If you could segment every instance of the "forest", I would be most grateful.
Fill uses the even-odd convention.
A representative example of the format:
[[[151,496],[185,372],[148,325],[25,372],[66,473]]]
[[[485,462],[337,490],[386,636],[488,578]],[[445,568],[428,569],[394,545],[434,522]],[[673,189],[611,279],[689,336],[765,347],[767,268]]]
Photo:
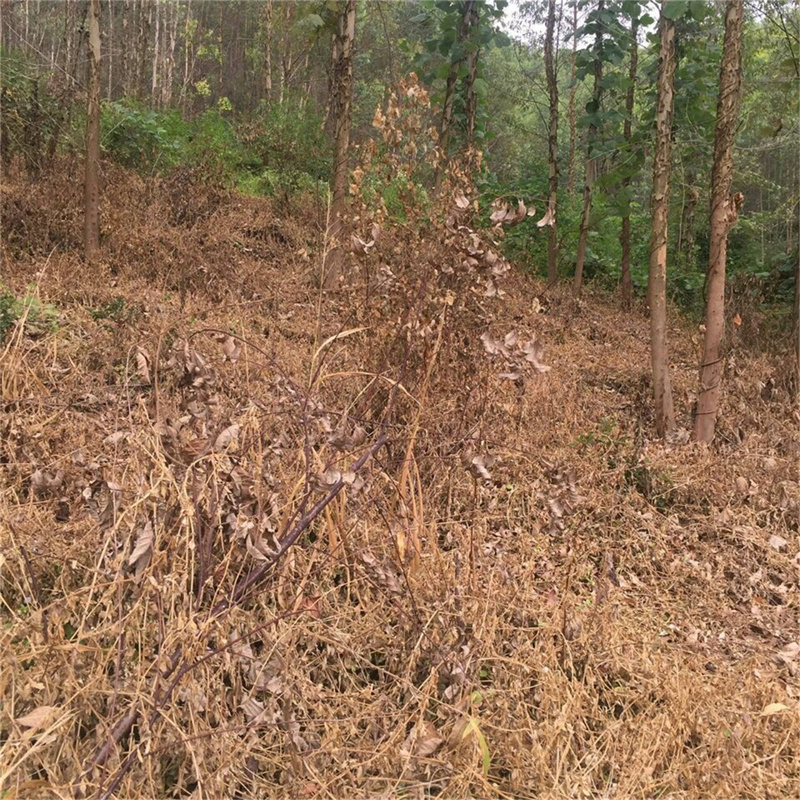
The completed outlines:
[[[0,798],[509,798],[794,798],[800,780],[800,6],[786,0],[0,0],[0,615]]]

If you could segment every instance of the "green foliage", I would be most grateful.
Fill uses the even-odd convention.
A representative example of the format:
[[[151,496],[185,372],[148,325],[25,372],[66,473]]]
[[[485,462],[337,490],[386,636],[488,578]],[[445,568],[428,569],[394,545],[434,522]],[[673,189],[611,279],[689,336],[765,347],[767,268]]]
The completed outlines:
[[[24,320],[25,330],[32,335],[42,335],[57,330],[57,311],[53,305],[42,302],[34,292],[36,287],[32,286],[28,287],[28,292],[19,298],[11,290],[0,286],[0,342],[19,320]]]
[[[321,182],[327,181],[331,166],[330,143],[322,130],[321,119],[314,113],[297,113],[298,103],[262,105],[248,118],[237,120],[230,115],[230,103],[223,97],[216,106],[187,121],[177,110],[163,111],[152,110],[130,99],[103,104],[101,117],[103,149],[106,155],[125,166],[144,172],[166,172],[175,167],[191,167],[228,185],[236,185],[246,193],[271,195],[280,192],[319,191]]]
[[[5,164],[16,154],[22,155],[28,172],[35,175],[42,169],[50,145],[59,132],[61,112],[56,97],[47,91],[45,78],[39,75],[35,62],[27,55],[17,50],[11,51],[0,47],[0,115],[2,135],[2,156]]]
[[[187,128],[177,112],[161,112],[148,109],[135,101],[124,100],[103,104],[101,112],[101,145],[104,152],[123,166],[139,170],[151,171],[158,168],[164,169],[180,164],[185,155]]]

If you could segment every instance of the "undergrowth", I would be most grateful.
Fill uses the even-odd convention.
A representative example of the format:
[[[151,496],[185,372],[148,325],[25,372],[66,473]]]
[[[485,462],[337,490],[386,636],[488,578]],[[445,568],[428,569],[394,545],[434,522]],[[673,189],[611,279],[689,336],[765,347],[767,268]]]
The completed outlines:
[[[514,270],[500,253],[518,208],[497,204],[492,227],[478,227],[468,165],[454,165],[439,200],[403,194],[399,215],[385,201],[357,204],[346,280],[335,294],[321,294],[325,210],[310,198],[248,198],[191,177],[147,177],[108,164],[102,263],[84,266],[73,227],[81,203],[65,164],[46,184],[14,179],[2,187],[3,254],[9,293],[58,309],[58,326],[40,332],[18,323],[8,326],[2,349],[3,685],[4,791],[16,797],[340,797],[792,797],[797,780],[797,435],[797,414],[779,355],[752,351],[735,338],[715,447],[656,440],[649,410],[648,320],[637,311],[623,315],[612,297],[590,290],[583,304]],[[673,384],[678,415],[688,425],[696,382],[697,347],[691,327],[672,317]],[[426,97],[410,81],[377,135],[416,155]],[[421,167],[416,157],[388,160],[378,146],[361,154],[361,171],[401,182]]]

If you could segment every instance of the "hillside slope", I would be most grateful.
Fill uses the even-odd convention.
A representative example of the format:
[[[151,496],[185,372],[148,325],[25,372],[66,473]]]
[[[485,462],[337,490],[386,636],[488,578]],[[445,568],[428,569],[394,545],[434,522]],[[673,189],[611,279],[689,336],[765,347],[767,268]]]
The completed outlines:
[[[749,354],[733,333],[720,434],[713,448],[653,439],[647,318],[618,311],[613,297],[590,293],[582,303],[513,271],[496,282],[504,297],[461,267],[460,243],[485,260],[488,247],[450,225],[387,227],[369,253],[352,255],[353,282],[330,297],[318,292],[325,210],[296,200],[280,206],[199,185],[188,176],[150,181],[107,167],[104,194],[104,264],[88,268],[80,260],[80,197],[67,169],[45,185],[11,180],[2,187],[3,281],[22,301],[2,344],[3,656],[3,730],[7,792],[16,797],[108,796],[199,797],[792,797],[797,783],[798,421],[786,384],[785,355]],[[697,332],[675,318],[670,332],[676,405],[687,428],[696,386]]]

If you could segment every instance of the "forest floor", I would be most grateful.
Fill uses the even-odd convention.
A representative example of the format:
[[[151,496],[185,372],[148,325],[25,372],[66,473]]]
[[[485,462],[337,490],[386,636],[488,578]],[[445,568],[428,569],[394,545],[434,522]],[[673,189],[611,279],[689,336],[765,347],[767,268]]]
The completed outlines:
[[[719,435],[712,448],[690,444],[684,430],[669,444],[654,437],[646,317],[641,308],[624,314],[613,296],[591,292],[580,302],[513,270],[502,282],[504,297],[489,297],[459,272],[453,241],[435,230],[387,226],[374,249],[352,258],[352,282],[329,296],[318,291],[325,210],[291,199],[278,202],[231,195],[182,177],[146,180],[106,166],[103,207],[104,261],[90,268],[80,261],[81,190],[68,167],[37,184],[12,176],[2,187],[3,282],[23,301],[2,343],[2,689],[3,797],[474,797],[796,798],[798,781],[798,414],[788,387],[788,353],[776,343],[757,351],[733,325]],[[697,329],[673,312],[669,335],[678,420],[689,429],[698,355]]]

